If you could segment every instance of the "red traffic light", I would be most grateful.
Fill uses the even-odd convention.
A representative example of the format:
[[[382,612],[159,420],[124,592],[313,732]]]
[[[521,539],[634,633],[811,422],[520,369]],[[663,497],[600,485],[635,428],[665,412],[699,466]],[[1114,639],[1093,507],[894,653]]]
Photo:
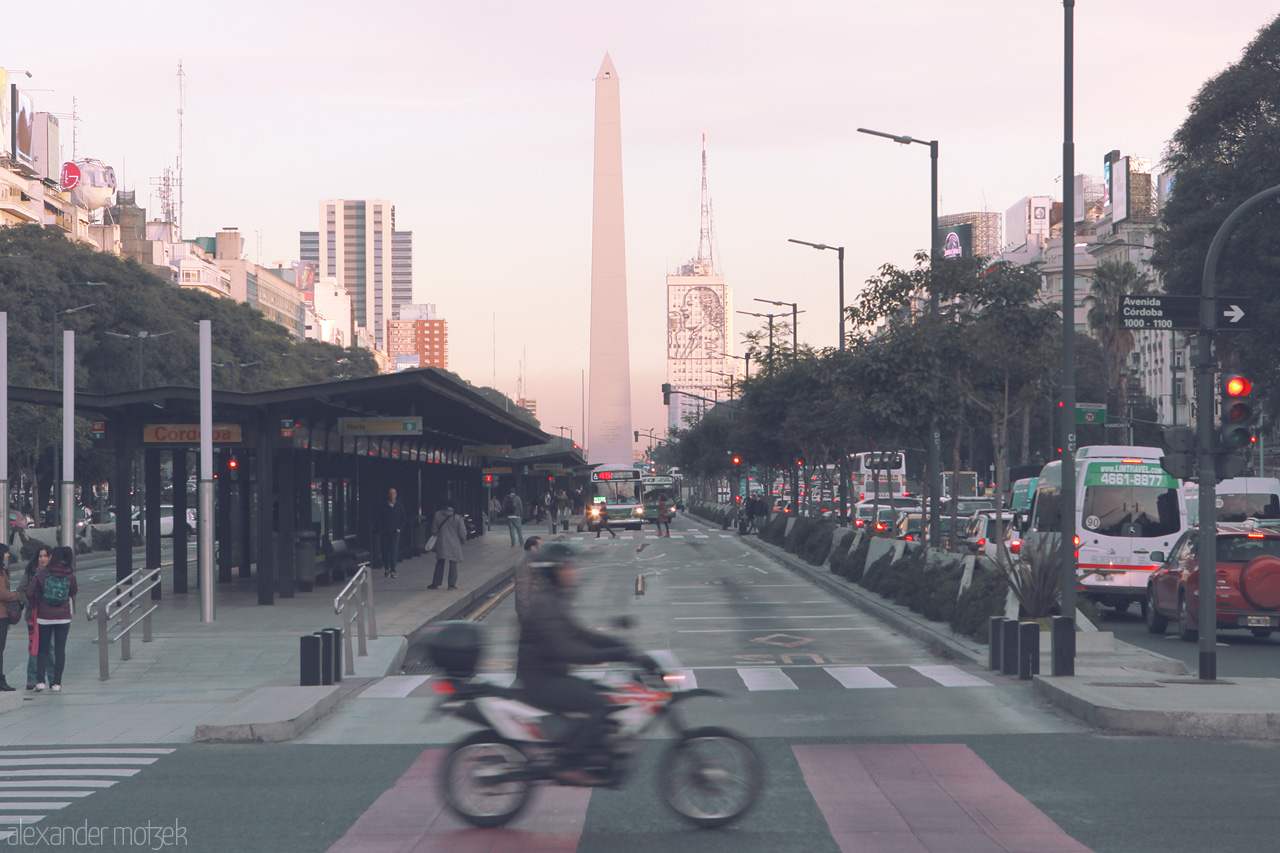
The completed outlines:
[[[735,465],[739,465],[741,461],[740,457],[736,456],[735,455],[732,459],[733,464]]]
[[[1242,376],[1232,376],[1227,378],[1224,384],[1224,393],[1229,397],[1242,397],[1251,394],[1251,384],[1249,380]]]

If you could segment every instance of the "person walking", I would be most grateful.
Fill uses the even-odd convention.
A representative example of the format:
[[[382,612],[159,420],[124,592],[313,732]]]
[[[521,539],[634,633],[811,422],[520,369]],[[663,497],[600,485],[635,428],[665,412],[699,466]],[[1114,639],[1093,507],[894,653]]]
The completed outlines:
[[[524,542],[524,552],[513,568],[513,579],[515,608],[518,620],[522,620],[534,595],[538,593],[545,585],[544,573],[533,570],[533,563],[537,560],[542,541],[541,537],[531,536]]]
[[[376,519],[376,529],[380,536],[380,540],[384,577],[395,578],[399,552],[400,534],[407,525],[407,517],[403,506],[397,502],[397,490],[389,489],[386,503],[380,506]]]
[[[523,502],[516,493],[516,489],[512,487],[502,502],[502,512],[507,521],[512,547],[519,547],[524,539],[522,525],[524,510]]]
[[[11,554],[8,545],[0,544],[0,601],[4,606],[0,611],[0,691],[12,691],[16,689],[9,685],[4,675],[3,654],[7,639],[10,622],[8,617],[11,607],[22,608],[21,598],[18,592],[11,590],[9,568]],[[17,619],[21,622],[21,609],[19,609]]]
[[[36,686],[39,642],[38,627],[36,623],[37,611],[36,602],[28,597],[26,592],[37,572],[49,564],[51,557],[51,549],[41,544],[28,563],[19,589],[20,595],[25,606],[28,637],[28,657],[26,679],[26,690],[34,690]]]
[[[550,533],[554,535],[556,532],[559,516],[560,507],[556,494],[554,490],[549,490],[546,495],[545,501],[550,522]]]
[[[658,535],[663,536],[670,537],[670,509],[666,495],[662,494],[659,498],[657,509],[657,521]],[[665,533],[662,532],[665,527]]]
[[[427,589],[439,589],[444,576],[444,568],[447,560],[449,565],[448,584],[450,591],[457,588],[458,563],[463,557],[463,544],[467,537],[466,525],[462,517],[456,513],[454,501],[446,501],[445,507],[437,512],[433,520],[432,533],[436,540],[432,550],[437,556],[432,583]]]
[[[502,502],[496,494],[491,496],[489,504],[489,510],[490,528],[499,522],[502,516]]]
[[[602,499],[595,505],[599,510],[599,514],[596,534],[596,538],[599,538],[602,531],[610,533],[611,538],[616,538],[616,533],[610,528],[607,503],[607,499]]]
[[[72,616],[72,600],[79,590],[73,566],[74,556],[71,547],[59,546],[53,549],[49,564],[38,571],[27,588],[28,599],[34,602],[38,611],[36,620],[39,630],[39,652],[37,664],[37,677],[35,691],[44,691],[47,677],[50,690],[60,692],[65,663],[65,646]]]

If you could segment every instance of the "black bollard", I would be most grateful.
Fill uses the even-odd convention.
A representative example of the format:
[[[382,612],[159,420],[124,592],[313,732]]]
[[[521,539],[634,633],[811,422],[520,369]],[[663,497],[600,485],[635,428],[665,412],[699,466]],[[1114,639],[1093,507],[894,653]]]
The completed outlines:
[[[1014,619],[1006,619],[1002,626],[1002,665],[1001,672],[1005,675],[1015,675],[1018,671],[1018,622]]]
[[[1053,616],[1051,624],[1052,673],[1054,677],[1074,676],[1075,641],[1075,629],[1074,618],[1067,616]]]
[[[300,636],[300,686],[319,686],[321,682],[321,641],[319,636],[313,634]]]
[[[333,651],[332,656],[332,683],[336,684],[342,681],[343,664],[342,659],[342,631],[338,628],[328,628],[321,631],[321,635],[328,635],[330,646]]]
[[[1020,680],[1031,680],[1033,675],[1039,673],[1040,649],[1040,625],[1035,622],[1021,622],[1018,627],[1018,675]]]
[[[1002,627],[1005,617],[989,617],[989,661],[988,665],[989,670],[996,671],[1000,670],[1002,666],[1002,642],[1003,636]]]
[[[318,637],[320,641],[321,663],[321,685],[333,685],[333,672],[334,650],[332,642],[333,635],[322,632],[315,632],[314,636]]]

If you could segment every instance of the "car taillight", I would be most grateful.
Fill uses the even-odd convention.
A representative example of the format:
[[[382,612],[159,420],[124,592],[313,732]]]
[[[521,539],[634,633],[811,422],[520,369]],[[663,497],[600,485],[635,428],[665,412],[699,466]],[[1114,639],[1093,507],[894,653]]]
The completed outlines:
[[[879,531],[887,530],[887,525],[878,521],[875,526],[876,530],[881,530]]]
[[[1247,538],[1256,539],[1260,539],[1265,538],[1265,535],[1261,533],[1246,533]]]
[[[1012,554],[1019,554],[1020,552],[1021,540],[1015,540],[1010,541],[1009,549]]]
[[[1073,545],[1078,548],[1078,547],[1080,543],[1080,537],[1077,535],[1073,537]]]
[[[910,534],[906,534],[904,537],[905,542],[906,541],[914,541],[914,536]]]
[[[986,538],[981,538],[977,540],[977,547],[984,547],[986,543]]]
[[[453,694],[457,692],[456,688],[451,681],[446,680],[434,681],[432,687],[433,691],[439,694]]]

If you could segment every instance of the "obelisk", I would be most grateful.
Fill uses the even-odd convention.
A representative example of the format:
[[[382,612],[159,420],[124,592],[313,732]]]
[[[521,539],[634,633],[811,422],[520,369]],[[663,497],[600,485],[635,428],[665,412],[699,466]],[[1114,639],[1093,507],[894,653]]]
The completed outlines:
[[[589,393],[587,450],[592,463],[631,463],[633,442],[631,421],[628,316],[626,281],[619,78],[607,52],[595,80],[595,119],[592,240]]]

